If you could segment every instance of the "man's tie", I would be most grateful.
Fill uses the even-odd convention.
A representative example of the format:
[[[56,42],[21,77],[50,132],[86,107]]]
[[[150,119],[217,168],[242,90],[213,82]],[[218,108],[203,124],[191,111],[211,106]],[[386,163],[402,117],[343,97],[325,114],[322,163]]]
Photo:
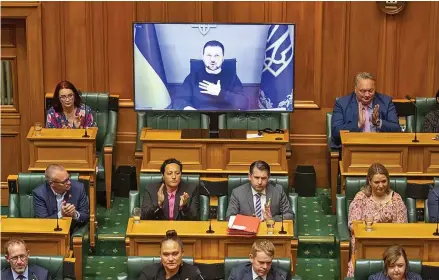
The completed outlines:
[[[25,279],[26,277],[24,275],[20,274],[21,275],[18,275],[16,279],[21,280]]]
[[[368,132],[372,131],[370,129],[370,120],[369,111],[367,107],[363,107],[363,109],[365,112],[365,119],[364,132]]]
[[[257,217],[259,217],[259,219],[262,219],[262,214],[261,199],[261,195],[260,193],[256,193],[255,196],[256,196],[256,200],[255,211]]]

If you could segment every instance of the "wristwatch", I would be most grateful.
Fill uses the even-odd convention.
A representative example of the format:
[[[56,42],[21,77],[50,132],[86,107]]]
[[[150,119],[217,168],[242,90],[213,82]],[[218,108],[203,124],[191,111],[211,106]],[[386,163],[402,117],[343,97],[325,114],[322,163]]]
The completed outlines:
[[[380,127],[381,123],[381,119],[380,119],[376,121],[375,125],[376,127]]]

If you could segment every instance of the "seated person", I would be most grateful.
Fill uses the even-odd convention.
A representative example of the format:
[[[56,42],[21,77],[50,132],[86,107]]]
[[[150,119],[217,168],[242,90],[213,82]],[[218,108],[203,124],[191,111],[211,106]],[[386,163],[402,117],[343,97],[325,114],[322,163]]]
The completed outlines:
[[[248,182],[234,189],[231,195],[226,215],[226,219],[230,219],[230,216],[239,214],[249,216],[256,216],[263,220],[267,220],[268,218],[272,218],[276,221],[281,221],[281,213],[283,213],[283,220],[293,220],[294,216],[290,206],[288,198],[284,191],[282,186],[278,184],[275,185],[269,182],[270,171],[270,167],[265,161],[255,161],[250,166],[248,177],[250,182]]]
[[[354,81],[355,87],[354,92],[337,100],[334,108],[331,123],[332,138],[331,141],[331,147],[340,149],[341,145],[340,130],[346,130],[353,132],[400,132],[400,126],[395,107],[390,96],[375,92],[375,78],[369,73],[363,72],[356,75]]]
[[[369,276],[368,280],[422,280],[421,276],[416,273],[408,271],[408,261],[406,253],[404,249],[399,245],[395,245],[387,248],[383,255],[384,267],[384,271]]]
[[[422,131],[424,132],[431,133],[439,133],[439,89],[436,95],[436,109],[431,111],[426,115],[423,123],[423,127]]]
[[[272,260],[274,257],[275,252],[275,248],[272,242],[268,240],[256,240],[253,244],[251,249],[250,258],[250,262],[238,265],[233,268],[229,276],[229,280],[255,279],[260,280],[285,280],[287,276],[287,272],[275,267],[272,267]]]
[[[34,201],[34,211],[37,218],[53,218],[72,217],[71,231],[76,229],[89,221],[89,203],[83,183],[71,180],[68,173],[63,166],[53,164],[48,166],[45,172],[46,183],[41,185],[34,189],[33,193]]]
[[[67,81],[62,81],[56,86],[52,101],[52,107],[49,108],[47,112],[46,123],[46,128],[79,128],[94,127],[96,126],[91,109],[83,104],[83,100],[80,96],[79,92],[71,82]]]
[[[400,195],[390,189],[389,171],[381,164],[375,163],[369,167],[367,177],[367,185],[360,190],[355,196],[349,207],[348,225],[351,232],[351,256],[354,255],[355,249],[355,238],[353,230],[353,221],[363,221],[368,217],[373,218],[374,223],[408,223],[407,209]],[[354,261],[351,257],[348,267],[348,277],[353,277],[354,273]]]
[[[430,223],[434,223],[438,222],[439,218],[439,208],[438,210],[439,204],[438,206],[439,200],[439,187],[435,187],[429,191],[428,198],[428,202],[427,204],[429,216],[429,221]]]
[[[5,245],[5,258],[11,267],[2,267],[1,278],[3,280],[24,280],[33,279],[44,280],[49,279],[48,272],[45,268],[35,265],[28,265],[29,253],[26,246],[25,242],[21,239],[15,238],[11,238]]]
[[[165,237],[161,242],[161,246],[160,253],[161,263],[148,265],[144,267],[138,279],[141,280],[165,279],[170,280],[186,279],[191,280],[203,280],[203,279],[198,268],[182,261],[184,251],[182,242],[177,235],[176,230],[168,230]]]
[[[222,67],[224,60],[224,48],[223,44],[217,41],[208,41],[203,48],[203,60],[205,68],[198,72],[191,72],[185,79],[182,85],[172,97],[172,104],[175,109],[194,110],[222,110],[240,109],[244,110],[248,108],[249,100],[243,92],[242,83],[235,72],[227,71],[223,71]]]
[[[146,220],[198,220],[199,206],[199,201],[198,186],[188,184],[181,182],[181,174],[183,166],[180,161],[173,158],[164,161],[160,169],[163,179],[161,183],[157,184],[153,184],[146,186],[143,200],[141,208],[141,219]]]

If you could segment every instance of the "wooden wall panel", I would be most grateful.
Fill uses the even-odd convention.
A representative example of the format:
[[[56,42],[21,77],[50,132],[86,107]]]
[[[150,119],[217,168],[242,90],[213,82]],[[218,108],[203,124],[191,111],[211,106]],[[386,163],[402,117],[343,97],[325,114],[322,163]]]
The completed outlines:
[[[62,3],[62,15],[64,23],[64,41],[66,68],[65,67],[66,75],[66,79],[72,82],[75,86],[83,91],[91,87],[89,71],[89,62],[92,56],[92,54],[87,46],[90,39],[88,35],[87,24],[91,18],[87,17],[87,3],[78,1],[70,1]]]
[[[298,164],[312,164],[316,167],[318,187],[328,187],[326,142],[325,137],[325,113],[331,111],[336,97],[345,95],[353,89],[353,78],[357,72],[364,71],[372,72],[377,78],[377,89],[396,98],[401,98],[408,94],[415,96],[433,96],[439,86],[439,2],[409,2],[402,13],[394,16],[386,15],[378,9],[375,2],[291,2],[287,1],[243,2],[134,2],[42,2],[44,77],[45,91],[52,91],[59,79],[68,78],[82,89],[105,91],[120,95],[123,105],[120,110],[116,154],[116,164],[135,164],[133,156],[136,126],[136,116],[132,108],[133,92],[132,37],[132,21],[181,22],[252,22],[256,23],[271,22],[292,22],[296,24],[295,75],[295,94],[296,110],[291,116],[290,137],[294,155],[289,164],[292,172]]]
[[[135,21],[135,2],[125,1],[127,2],[106,2],[107,23],[107,34],[108,42],[107,46],[108,64],[108,90],[114,94],[119,94],[121,99],[126,99],[133,100],[133,52],[132,43],[133,39],[132,28],[132,22]]]

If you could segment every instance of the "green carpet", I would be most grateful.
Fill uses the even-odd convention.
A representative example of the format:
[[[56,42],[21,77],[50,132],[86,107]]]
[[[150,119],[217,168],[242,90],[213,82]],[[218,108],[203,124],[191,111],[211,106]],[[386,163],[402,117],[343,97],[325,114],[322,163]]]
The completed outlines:
[[[84,279],[91,280],[109,279],[107,280],[117,279],[117,275],[121,273],[126,273],[126,269],[127,259],[126,257],[118,256],[88,256],[87,261],[84,273]]]
[[[339,273],[339,263],[337,259],[317,258],[306,258],[298,257],[296,265],[296,274],[300,276],[305,280],[340,280]]]

